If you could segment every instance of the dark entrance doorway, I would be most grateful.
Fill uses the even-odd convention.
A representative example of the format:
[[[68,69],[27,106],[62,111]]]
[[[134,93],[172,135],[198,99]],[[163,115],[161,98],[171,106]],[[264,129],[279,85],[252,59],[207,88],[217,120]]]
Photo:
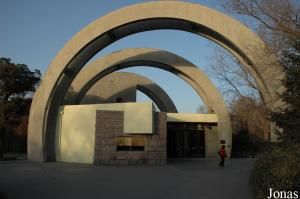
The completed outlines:
[[[173,122],[168,122],[167,125],[167,154],[168,158],[182,158],[201,157],[205,157],[205,131],[201,129],[197,128],[199,123],[193,123]]]

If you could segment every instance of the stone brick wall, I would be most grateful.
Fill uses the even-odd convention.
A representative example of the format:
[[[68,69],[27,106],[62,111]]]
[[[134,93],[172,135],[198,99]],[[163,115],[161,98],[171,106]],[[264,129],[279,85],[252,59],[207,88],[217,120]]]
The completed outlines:
[[[150,135],[146,134],[124,134],[124,111],[106,111],[100,110],[96,112],[96,122],[95,143],[94,160],[94,164],[103,165],[159,165],[166,164],[167,160],[166,149],[167,140],[166,119],[166,113],[155,113],[153,117],[154,133]],[[117,137],[119,136],[144,137],[145,141],[145,151],[117,151]]]

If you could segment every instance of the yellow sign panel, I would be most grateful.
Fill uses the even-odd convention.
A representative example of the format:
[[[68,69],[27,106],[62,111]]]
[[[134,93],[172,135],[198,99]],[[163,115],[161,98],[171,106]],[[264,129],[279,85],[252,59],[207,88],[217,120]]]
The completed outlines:
[[[144,137],[138,136],[131,137],[129,136],[120,136],[118,137],[117,138],[117,146],[145,146],[145,141]]]

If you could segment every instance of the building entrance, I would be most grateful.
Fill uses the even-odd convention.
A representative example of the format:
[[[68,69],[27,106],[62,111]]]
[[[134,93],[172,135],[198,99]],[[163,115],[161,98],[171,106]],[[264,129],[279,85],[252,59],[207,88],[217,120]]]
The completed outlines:
[[[193,123],[173,122],[168,122],[167,125],[167,154],[168,158],[186,158],[201,157],[205,157],[205,131],[200,128],[199,127],[199,123]]]

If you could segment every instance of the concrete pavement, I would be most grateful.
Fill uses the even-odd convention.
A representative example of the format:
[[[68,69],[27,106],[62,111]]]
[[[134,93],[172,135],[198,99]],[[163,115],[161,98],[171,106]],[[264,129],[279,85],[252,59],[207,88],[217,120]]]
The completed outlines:
[[[207,199],[252,199],[250,188],[248,182],[249,175],[255,159],[234,159],[226,162],[226,168],[219,168],[216,160],[194,159],[181,159],[179,160],[170,160],[168,165],[162,166],[96,166],[84,164],[54,163],[33,163],[25,160],[9,161],[0,161],[0,193],[2,192],[7,199],[17,199],[22,198],[39,199],[82,198],[86,199],[91,198],[98,198],[108,199],[112,198],[149,199]]]

